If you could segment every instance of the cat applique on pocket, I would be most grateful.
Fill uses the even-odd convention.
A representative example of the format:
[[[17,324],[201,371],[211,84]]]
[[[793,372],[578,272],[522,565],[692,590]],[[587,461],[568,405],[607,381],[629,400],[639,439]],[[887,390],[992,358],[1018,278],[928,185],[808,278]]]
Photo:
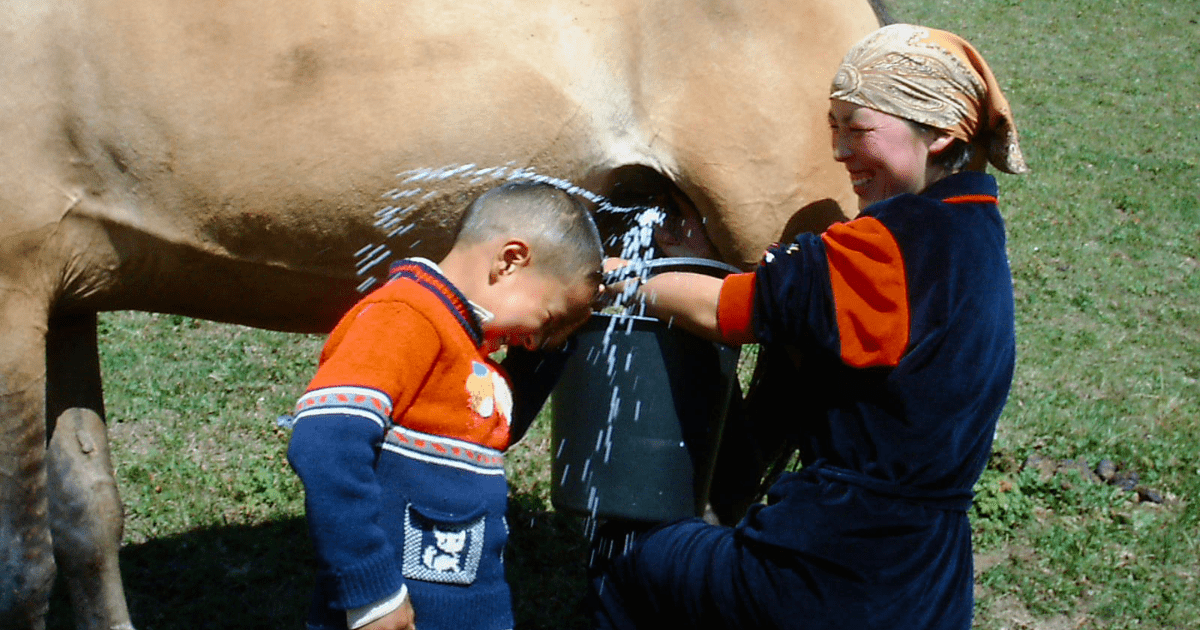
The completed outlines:
[[[403,566],[404,578],[440,583],[466,585],[473,583],[479,567],[484,540],[486,520],[486,509],[482,505],[465,516],[451,515],[409,504],[405,511]]]

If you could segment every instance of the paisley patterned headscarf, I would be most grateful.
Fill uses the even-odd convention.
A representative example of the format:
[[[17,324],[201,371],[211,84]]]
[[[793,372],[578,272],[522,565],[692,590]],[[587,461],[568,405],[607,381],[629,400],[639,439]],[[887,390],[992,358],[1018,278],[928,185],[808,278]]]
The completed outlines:
[[[949,32],[906,24],[894,24],[882,28],[867,36],[848,52],[834,78],[830,97],[856,104],[947,131],[954,137],[979,146],[988,160],[997,168],[1007,173],[1021,173],[1029,171],[1018,143],[1018,135],[1008,103],[986,61],[968,42]],[[970,167],[982,171],[982,160]]]

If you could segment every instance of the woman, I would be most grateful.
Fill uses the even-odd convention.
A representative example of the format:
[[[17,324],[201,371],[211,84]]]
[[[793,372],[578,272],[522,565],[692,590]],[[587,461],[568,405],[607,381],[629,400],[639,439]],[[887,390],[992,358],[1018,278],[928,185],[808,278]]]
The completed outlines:
[[[848,53],[832,85],[829,116],[835,159],[844,164],[860,203],[860,217],[768,251],[756,271],[719,280],[686,274],[661,274],[638,288],[654,314],[724,343],[760,343],[799,358],[784,385],[794,393],[789,406],[772,411],[799,447],[803,468],[773,484],[766,505],[755,505],[735,529],[687,521],[652,530],[593,582],[599,627],[844,628],[966,629],[972,624],[972,536],[967,516],[974,484],[987,461],[996,423],[1010,388],[1015,352],[1012,290],[995,179],[982,172],[986,161],[1009,174],[1026,171],[1008,105],[985,61],[967,42],[949,33],[911,25],[891,25],[868,36]]]

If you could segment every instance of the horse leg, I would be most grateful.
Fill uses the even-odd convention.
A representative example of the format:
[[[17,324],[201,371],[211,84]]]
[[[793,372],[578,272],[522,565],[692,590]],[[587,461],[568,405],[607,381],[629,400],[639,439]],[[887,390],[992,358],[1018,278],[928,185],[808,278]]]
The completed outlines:
[[[0,287],[0,384],[0,629],[42,629],[55,573],[50,530],[48,526],[48,504],[46,488],[45,357],[46,311],[32,303],[19,291]]]
[[[123,512],[113,473],[105,423],[97,341],[96,315],[51,319],[46,342],[47,371],[46,402],[51,434],[47,467],[49,476],[50,520],[55,556],[69,592],[77,628],[91,630],[132,629],[118,566],[118,553],[123,531]]]

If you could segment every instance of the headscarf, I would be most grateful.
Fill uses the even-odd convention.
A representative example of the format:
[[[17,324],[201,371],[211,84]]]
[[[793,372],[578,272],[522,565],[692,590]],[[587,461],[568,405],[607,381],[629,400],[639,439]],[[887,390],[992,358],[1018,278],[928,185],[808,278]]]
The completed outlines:
[[[906,24],[893,24],[876,30],[857,44],[847,53],[833,80],[831,98],[845,101],[944,130],[956,138],[979,145],[994,166],[1007,173],[1023,173],[1029,171],[1018,143],[1018,135],[1008,103],[986,61],[967,41],[949,32]],[[971,166],[982,171],[983,162]]]

